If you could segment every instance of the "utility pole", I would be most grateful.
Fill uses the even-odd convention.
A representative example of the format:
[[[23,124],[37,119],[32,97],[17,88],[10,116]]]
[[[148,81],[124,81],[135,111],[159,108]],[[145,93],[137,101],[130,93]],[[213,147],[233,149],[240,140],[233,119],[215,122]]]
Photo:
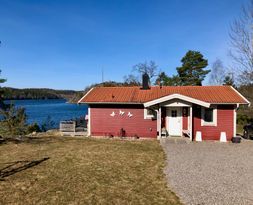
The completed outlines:
[[[104,83],[104,71],[102,67],[102,83]]]

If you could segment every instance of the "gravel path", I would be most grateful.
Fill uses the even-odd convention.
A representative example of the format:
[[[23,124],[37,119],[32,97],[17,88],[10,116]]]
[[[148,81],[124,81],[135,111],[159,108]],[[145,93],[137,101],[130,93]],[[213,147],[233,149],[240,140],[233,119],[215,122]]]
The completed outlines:
[[[183,203],[188,204],[249,204],[253,205],[253,141],[243,141],[239,144],[212,142],[199,142],[201,143],[191,142],[186,143],[184,140],[174,140],[162,139],[161,143],[167,155],[167,165],[165,171],[168,180],[169,186],[180,198]]]

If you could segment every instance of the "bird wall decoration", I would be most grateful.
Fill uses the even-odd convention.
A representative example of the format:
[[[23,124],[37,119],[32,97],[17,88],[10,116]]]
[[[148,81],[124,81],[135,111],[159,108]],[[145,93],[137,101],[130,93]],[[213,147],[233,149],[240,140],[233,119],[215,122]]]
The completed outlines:
[[[130,113],[132,112],[128,112],[128,117],[130,118],[134,115]]]
[[[113,117],[115,116],[115,112],[114,111],[109,115]]]
[[[119,115],[124,115],[125,112],[121,110],[119,111]]]

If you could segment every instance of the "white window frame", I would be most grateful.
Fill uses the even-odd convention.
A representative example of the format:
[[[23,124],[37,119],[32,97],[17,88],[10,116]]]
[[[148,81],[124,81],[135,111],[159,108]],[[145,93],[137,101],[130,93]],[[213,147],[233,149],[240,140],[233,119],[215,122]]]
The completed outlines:
[[[151,119],[155,117],[154,115],[149,115],[148,113],[148,109],[151,109],[149,108],[144,108],[144,119]]]
[[[217,126],[217,106],[211,106],[210,108],[214,109],[213,110],[213,122],[207,122],[204,120],[204,116],[205,110],[207,108],[201,107],[201,126]]]

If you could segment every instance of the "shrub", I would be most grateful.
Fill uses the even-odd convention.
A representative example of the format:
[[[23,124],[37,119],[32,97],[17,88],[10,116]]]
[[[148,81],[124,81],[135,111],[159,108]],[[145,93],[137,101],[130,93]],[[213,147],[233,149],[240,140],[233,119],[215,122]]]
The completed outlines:
[[[23,135],[26,133],[27,126],[26,123],[26,119],[27,117],[24,108],[16,107],[14,105],[10,105],[7,109],[3,110],[4,109],[0,109],[1,120],[0,123],[0,134],[4,136],[12,137],[16,136]]]
[[[253,123],[253,118],[248,116],[249,115],[242,114],[238,114],[237,117],[237,124],[243,125],[251,123]]]
[[[44,122],[42,123],[41,128],[42,131],[45,132],[51,129],[55,128],[55,123],[51,118],[51,116],[48,116]]]
[[[37,123],[33,123],[33,124],[28,125],[27,130],[28,135],[30,133],[37,132],[41,132],[41,130],[38,124]]]

